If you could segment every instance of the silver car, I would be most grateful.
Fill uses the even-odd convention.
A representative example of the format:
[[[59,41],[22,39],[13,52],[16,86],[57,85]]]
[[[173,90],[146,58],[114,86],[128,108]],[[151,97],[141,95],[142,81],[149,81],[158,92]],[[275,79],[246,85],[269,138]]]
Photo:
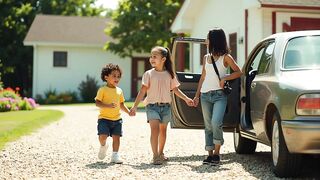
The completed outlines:
[[[274,34],[266,38],[256,45],[250,54],[242,69],[243,73],[242,77],[232,82],[233,89],[228,99],[228,106],[225,114],[223,127],[225,132],[233,132],[234,136],[234,147],[237,154],[250,154],[255,152],[257,142],[271,146],[274,173],[279,177],[290,177],[298,175],[301,165],[303,154],[320,154],[320,31],[299,31]],[[172,96],[173,100],[172,109],[173,117],[172,128],[204,128],[200,105],[196,108],[189,107],[180,99],[173,94]],[[178,79],[181,83],[180,89],[190,97],[194,97],[200,76],[200,74],[177,72]],[[180,62],[176,59],[181,57],[177,51],[178,47],[187,46],[181,44],[188,44],[189,49],[197,45],[204,45],[205,39],[181,38],[176,38],[173,43],[172,56],[174,62]]]

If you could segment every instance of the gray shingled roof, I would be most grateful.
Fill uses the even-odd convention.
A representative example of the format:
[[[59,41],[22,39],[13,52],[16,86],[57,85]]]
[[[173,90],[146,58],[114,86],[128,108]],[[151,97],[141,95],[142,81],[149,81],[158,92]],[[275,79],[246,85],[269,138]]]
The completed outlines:
[[[77,44],[92,45],[97,46],[104,45],[106,41],[112,40],[112,38],[107,36],[104,31],[108,24],[111,20],[106,18],[94,17],[65,16],[47,15],[37,15],[34,20],[30,28],[24,41],[25,44],[47,43],[60,44]]]
[[[320,0],[260,0],[258,1],[262,4],[273,5],[281,5],[298,6],[307,6],[316,7],[320,7]]]

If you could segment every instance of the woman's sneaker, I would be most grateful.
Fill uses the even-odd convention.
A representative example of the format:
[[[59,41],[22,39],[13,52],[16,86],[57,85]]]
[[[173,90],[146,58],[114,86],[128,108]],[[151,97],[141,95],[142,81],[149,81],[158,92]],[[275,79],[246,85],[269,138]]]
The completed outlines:
[[[209,156],[204,160],[203,161],[204,166],[206,164],[211,164],[212,162],[213,157],[211,156]]]
[[[99,153],[98,152],[98,157],[101,161],[102,160],[105,158],[106,154],[106,153],[108,146],[106,143],[104,146],[100,146]]]
[[[113,153],[111,159],[111,163],[122,164],[123,162],[120,157],[118,153]]]
[[[211,165],[214,166],[219,164],[220,162],[220,156],[218,155],[213,155],[211,162]]]

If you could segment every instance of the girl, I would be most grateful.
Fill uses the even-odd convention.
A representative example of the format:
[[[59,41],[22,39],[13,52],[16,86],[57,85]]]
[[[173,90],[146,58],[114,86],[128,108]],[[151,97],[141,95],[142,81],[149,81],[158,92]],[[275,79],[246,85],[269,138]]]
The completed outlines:
[[[177,88],[180,84],[177,80],[173,71],[170,52],[168,48],[158,46],[153,48],[151,52],[150,63],[153,68],[145,72],[142,79],[142,86],[136,98],[134,105],[130,111],[130,115],[134,115],[136,111],[137,107],[139,103],[146,93],[148,94],[145,99],[147,118],[147,122],[149,123],[151,130],[151,135],[150,139],[153,156],[153,164],[159,165],[168,160],[168,158],[164,156],[163,152],[166,140],[167,125],[171,118],[171,105],[170,107],[171,100],[170,93],[171,89],[176,95],[184,100],[189,106],[193,106],[193,100],[188,97],[182,92]]]
[[[205,148],[208,152],[208,156],[204,161],[203,159],[203,164],[209,164],[214,165],[220,163],[220,147],[224,143],[222,127],[223,119],[225,112],[227,104],[227,95],[223,91],[224,84],[226,80],[231,80],[240,77],[242,73],[239,67],[229,53],[229,48],[227,47],[227,43],[225,34],[223,30],[218,28],[209,31],[207,38],[209,54],[205,55],[203,59],[203,65],[201,77],[199,81],[198,87],[194,99],[194,106],[198,106],[200,93],[201,93],[201,104],[205,127]],[[215,63],[220,75],[221,79],[220,81],[215,71],[212,63]],[[232,67],[233,73],[229,75],[226,75],[227,69],[228,67]]]

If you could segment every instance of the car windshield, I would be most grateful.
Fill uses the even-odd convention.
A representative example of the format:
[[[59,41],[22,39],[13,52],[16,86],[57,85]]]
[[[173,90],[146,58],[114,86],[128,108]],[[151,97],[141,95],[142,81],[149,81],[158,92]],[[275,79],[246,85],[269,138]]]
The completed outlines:
[[[288,42],[284,57],[283,65],[285,69],[311,69],[320,68],[320,36],[308,36],[304,37],[300,37],[292,39]]]

